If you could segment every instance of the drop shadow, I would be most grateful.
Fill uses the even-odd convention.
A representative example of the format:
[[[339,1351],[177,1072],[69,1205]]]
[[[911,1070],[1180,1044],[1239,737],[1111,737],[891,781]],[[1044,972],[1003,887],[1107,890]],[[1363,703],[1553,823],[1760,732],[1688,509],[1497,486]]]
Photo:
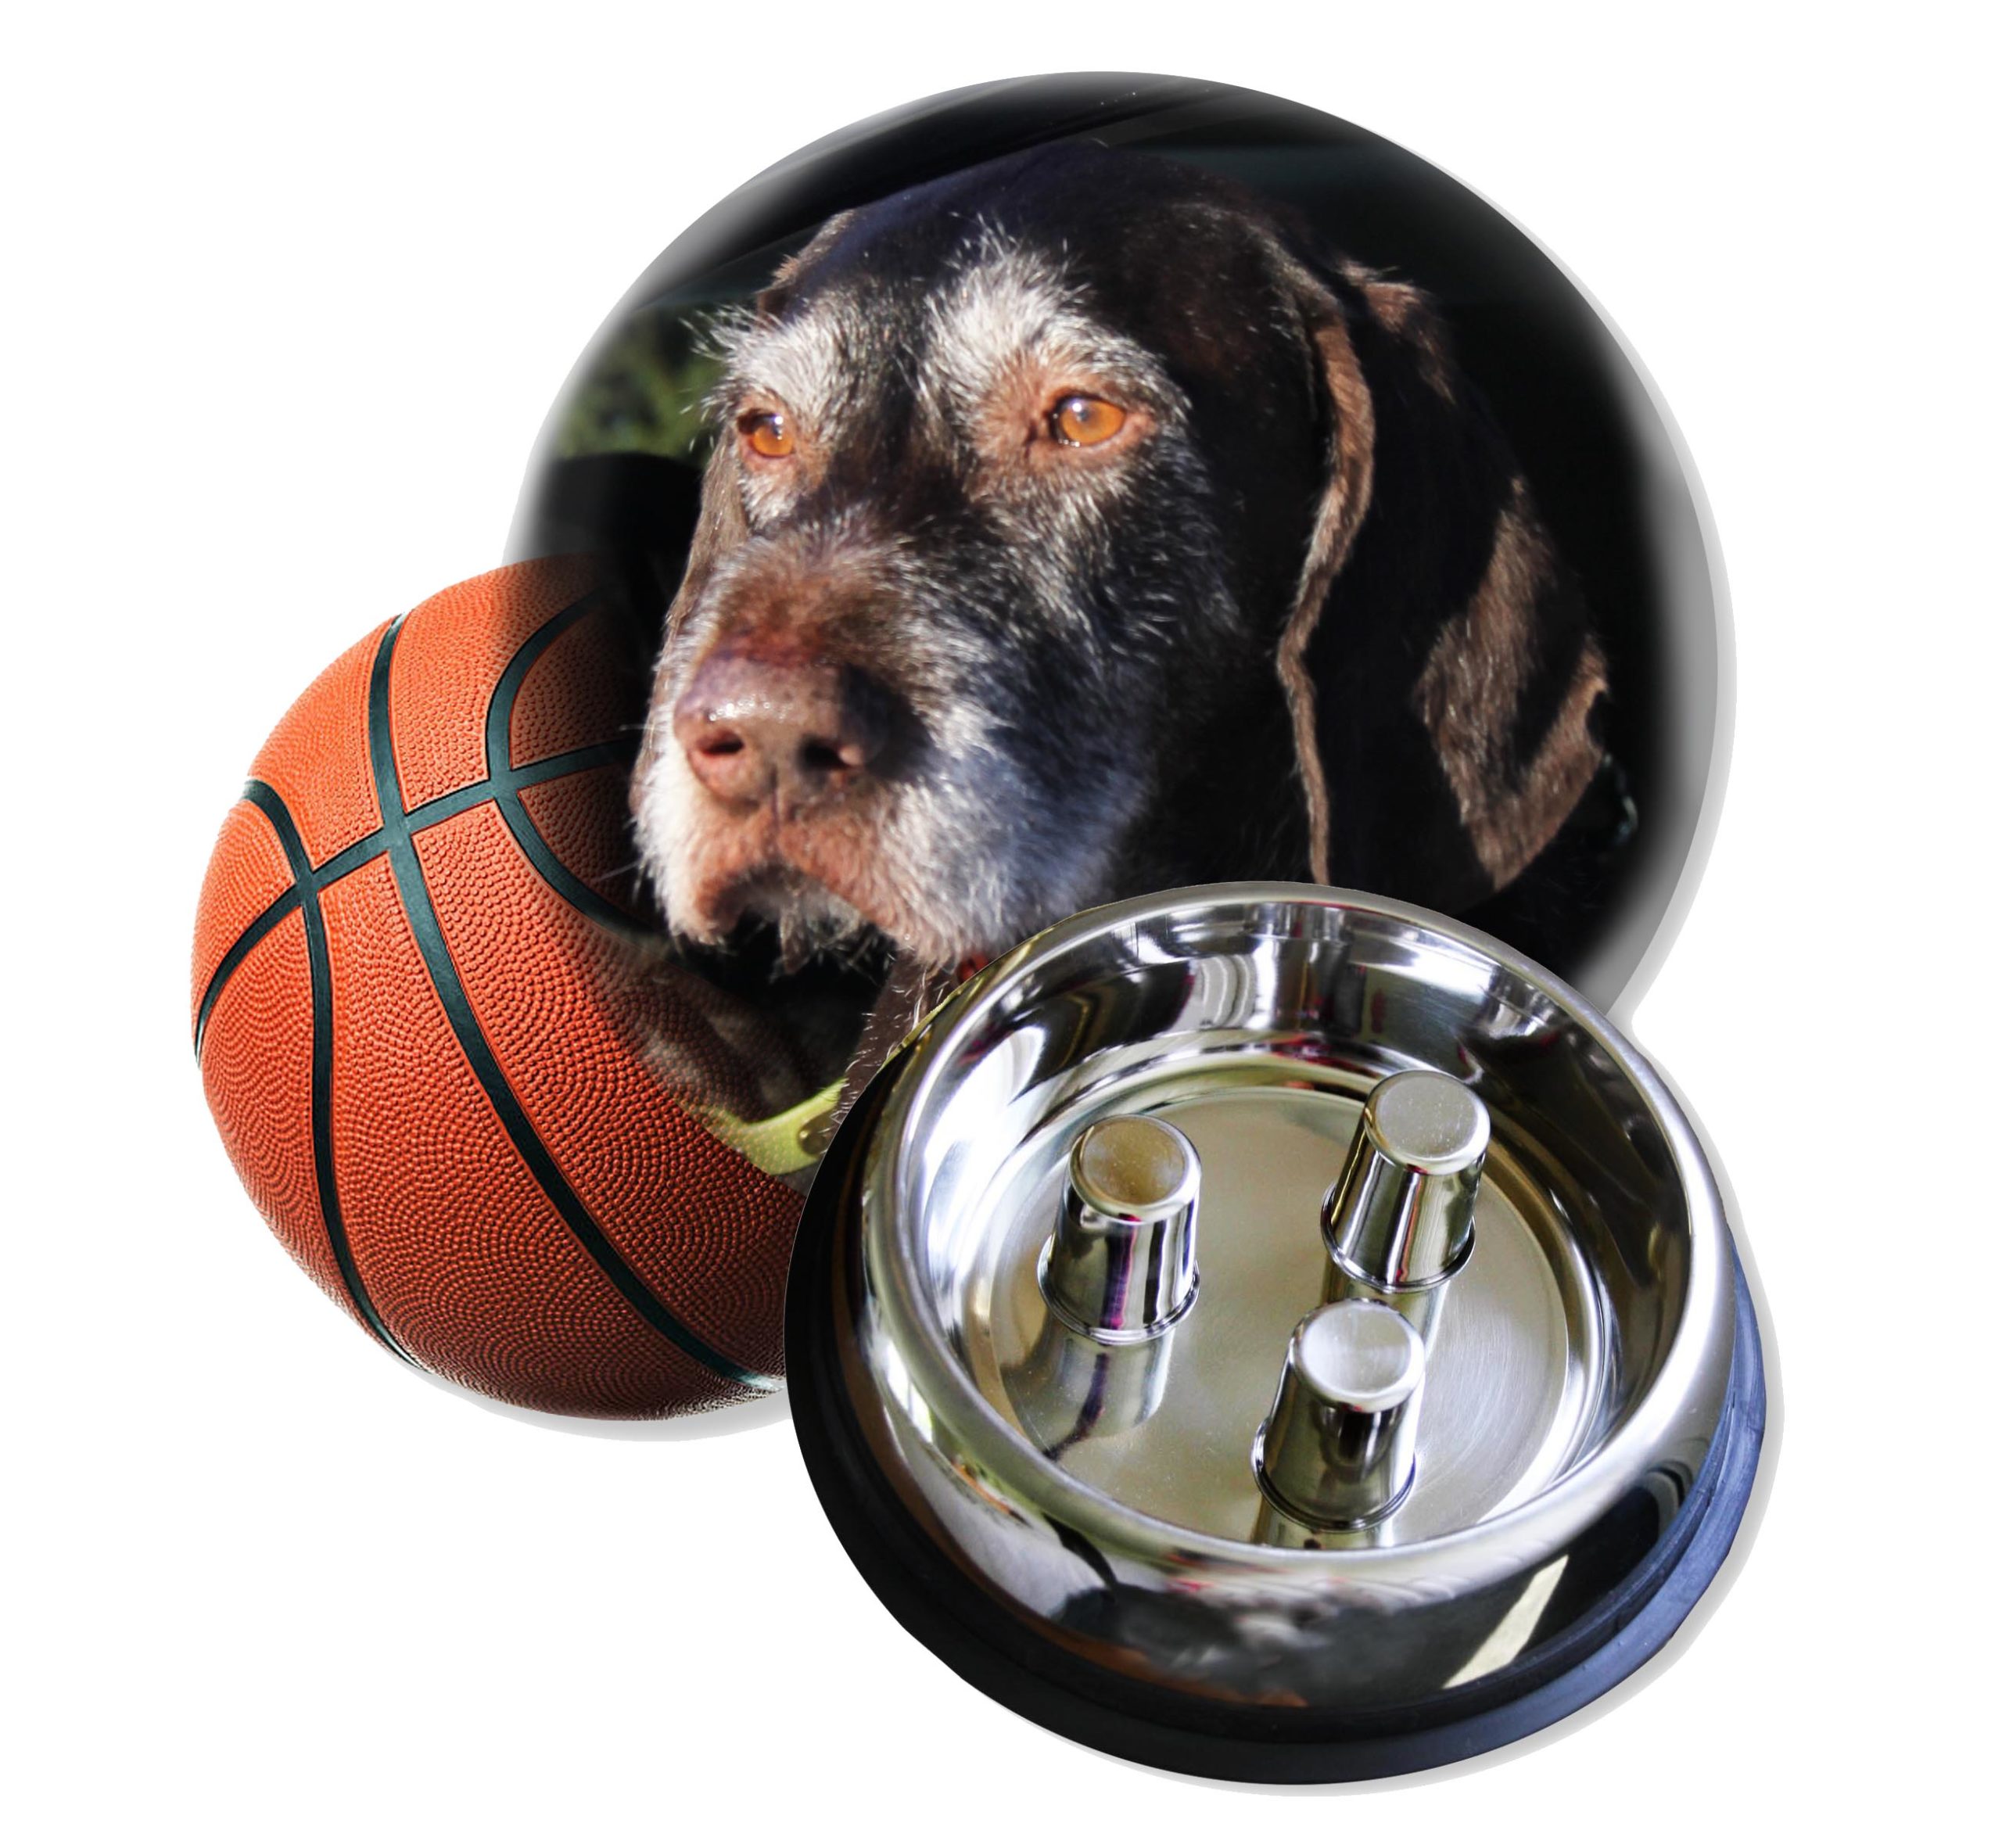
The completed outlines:
[[[500,1401],[427,1371],[420,1376],[429,1386],[479,1411],[558,1434],[622,1442],[683,1443],[729,1437],[789,1419],[789,1395],[783,1390],[706,1412],[656,1419],[580,1417],[541,1412]]]

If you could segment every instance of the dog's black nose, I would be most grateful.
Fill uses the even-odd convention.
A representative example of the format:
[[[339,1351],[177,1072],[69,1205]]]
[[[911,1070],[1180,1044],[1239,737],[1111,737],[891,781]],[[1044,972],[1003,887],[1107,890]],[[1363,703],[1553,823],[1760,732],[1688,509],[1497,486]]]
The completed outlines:
[[[676,707],[673,728],[695,776],[719,799],[745,806],[760,805],[775,797],[788,812],[837,797],[863,777],[881,751],[886,737],[886,698],[874,682],[851,666],[819,658],[777,656],[726,648],[704,659]]]

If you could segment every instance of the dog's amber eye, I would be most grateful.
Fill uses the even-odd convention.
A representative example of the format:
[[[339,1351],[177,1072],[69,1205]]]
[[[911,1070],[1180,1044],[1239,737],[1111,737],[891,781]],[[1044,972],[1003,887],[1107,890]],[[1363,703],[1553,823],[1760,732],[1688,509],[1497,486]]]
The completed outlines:
[[[758,455],[769,458],[781,458],[793,453],[795,440],[790,422],[784,412],[775,411],[749,411],[739,419],[738,428],[751,449]]]
[[[1060,400],[1051,416],[1051,431],[1058,440],[1074,446],[1089,447],[1107,441],[1121,431],[1128,419],[1125,411],[1104,399],[1084,394],[1074,394]]]

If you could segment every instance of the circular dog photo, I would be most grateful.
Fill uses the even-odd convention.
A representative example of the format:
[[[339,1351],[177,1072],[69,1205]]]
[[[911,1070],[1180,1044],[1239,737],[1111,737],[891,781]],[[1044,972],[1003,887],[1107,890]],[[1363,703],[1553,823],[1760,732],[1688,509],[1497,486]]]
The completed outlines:
[[[1168,888],[1229,880],[1311,880],[1426,906],[1494,934],[1607,1007],[1641,967],[1698,840],[1717,728],[1720,616],[1695,487],[1645,381],[1590,302],[1532,239],[1454,178],[1362,129],[1266,95],[1180,79],[1075,76],[995,84],[932,99],[803,150],[731,196],[668,248],[606,321],[552,408],[515,517],[511,558],[594,554],[651,669],[628,722],[631,858],[673,957],[717,997],[713,1042],[738,1045],[747,1065],[705,1118],[767,1172],[802,1183],[841,1107],[958,978],[1081,908]]]

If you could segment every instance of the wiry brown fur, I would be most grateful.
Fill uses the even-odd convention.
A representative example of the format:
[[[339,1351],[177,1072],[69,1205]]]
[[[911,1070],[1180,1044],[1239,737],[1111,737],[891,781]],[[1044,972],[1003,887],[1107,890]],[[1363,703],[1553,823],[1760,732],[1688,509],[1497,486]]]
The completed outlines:
[[[1600,761],[1591,713],[1607,687],[1605,659],[1509,450],[1420,289],[1316,248],[1301,228],[1225,183],[1157,158],[1066,145],[1008,158],[829,221],[732,332],[699,528],[672,609],[634,798],[644,858],[678,929],[714,940],[747,914],[774,918],[796,952],[873,928],[936,970],[982,956],[1081,905],[1186,880],[1311,875],[1458,909],[1517,877],[1562,824]],[[838,667],[891,714],[889,743],[836,802],[719,802],[682,763],[672,718],[705,663],[729,651]],[[1082,450],[1049,440],[1049,405],[1076,391],[1115,401],[1128,418],[1116,442]],[[780,464],[747,451],[737,424],[767,409],[784,413],[795,447]]]

